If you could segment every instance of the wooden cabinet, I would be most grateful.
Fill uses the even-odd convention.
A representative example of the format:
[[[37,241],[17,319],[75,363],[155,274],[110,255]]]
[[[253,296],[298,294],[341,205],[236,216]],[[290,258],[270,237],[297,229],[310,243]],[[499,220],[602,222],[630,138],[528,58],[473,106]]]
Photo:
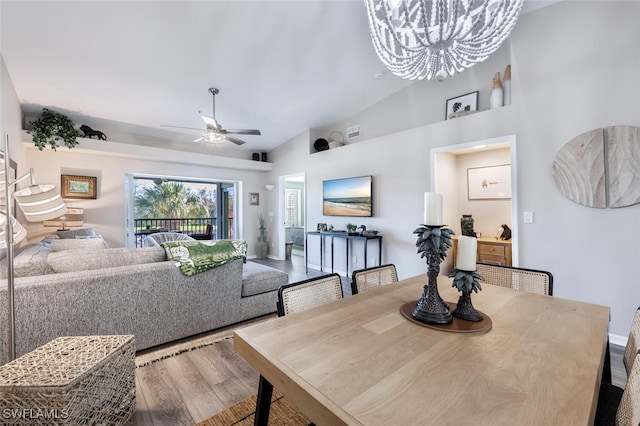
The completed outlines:
[[[494,238],[477,238],[477,262],[505,266],[512,266],[512,249],[511,240],[498,240]],[[457,253],[457,236],[452,238],[453,245],[452,250],[453,266],[455,269]]]

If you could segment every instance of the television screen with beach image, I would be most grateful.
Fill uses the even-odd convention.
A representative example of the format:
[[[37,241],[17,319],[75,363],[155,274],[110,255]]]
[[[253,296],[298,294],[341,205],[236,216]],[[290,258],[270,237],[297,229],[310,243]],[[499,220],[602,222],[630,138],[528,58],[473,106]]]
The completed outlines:
[[[323,181],[323,215],[332,216],[347,216],[372,217],[372,176],[357,177]]]

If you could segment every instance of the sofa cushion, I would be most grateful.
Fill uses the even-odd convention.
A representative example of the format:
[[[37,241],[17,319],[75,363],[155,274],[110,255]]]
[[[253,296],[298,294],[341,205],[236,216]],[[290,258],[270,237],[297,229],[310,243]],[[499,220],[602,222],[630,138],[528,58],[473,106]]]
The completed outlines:
[[[66,250],[81,249],[89,250],[90,249],[103,249],[107,248],[107,246],[102,238],[86,238],[76,239],[78,238],[69,239],[65,238],[51,241],[51,246],[54,252],[58,252]]]
[[[80,228],[82,229],[67,230],[63,230],[57,231],[57,236],[61,239],[73,239],[77,236],[94,236],[96,235],[93,228]]]
[[[41,243],[26,246],[15,253],[13,265],[15,277],[21,277],[43,275],[50,274],[56,272],[47,264],[47,256],[52,253],[52,249],[47,244]],[[7,261],[6,257],[0,263],[0,278],[6,279],[7,275]]]
[[[243,265],[243,278],[241,296],[246,297],[277,290],[281,286],[288,283],[288,275],[284,272],[253,262],[248,262]]]
[[[88,250],[86,249],[75,249],[52,253],[48,256],[47,261],[52,270],[58,273],[100,269],[121,266],[159,262],[166,261],[165,250],[157,246],[157,248],[119,248],[97,249]]]

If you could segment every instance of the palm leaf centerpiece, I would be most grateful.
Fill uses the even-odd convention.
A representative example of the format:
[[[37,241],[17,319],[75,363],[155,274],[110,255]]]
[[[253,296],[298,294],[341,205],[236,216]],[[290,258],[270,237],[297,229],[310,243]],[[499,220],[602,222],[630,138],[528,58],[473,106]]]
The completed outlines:
[[[482,289],[480,282],[485,280],[481,275],[474,271],[468,271],[460,270],[456,268],[449,273],[448,277],[454,278],[452,285],[452,287],[457,287],[458,291],[463,292],[469,292],[473,291],[476,293]]]
[[[429,256],[433,255],[438,257],[440,261],[445,259],[447,250],[452,246],[451,237],[455,232],[448,228],[434,227],[430,227],[426,225],[422,225],[412,232],[418,235],[416,245],[418,248],[417,253],[421,254],[421,258],[427,257],[427,263],[429,263]]]
[[[451,322],[453,318],[449,310],[449,306],[443,301],[438,292],[437,283],[437,278],[439,274],[441,261],[446,257],[447,250],[452,246],[451,236],[455,234],[453,230],[439,226],[420,225],[413,233],[418,235],[416,245],[421,258],[425,258],[428,265],[428,284],[424,286],[424,291],[422,297],[417,301],[416,306],[412,313],[413,318],[423,322],[442,324],[447,324]]]
[[[478,322],[484,319],[481,313],[474,308],[470,296],[472,291],[477,292],[482,289],[479,281],[484,281],[483,277],[475,271],[468,271],[454,268],[448,276],[453,278],[452,287],[456,287],[461,293],[456,308],[452,313],[453,316],[464,320]]]

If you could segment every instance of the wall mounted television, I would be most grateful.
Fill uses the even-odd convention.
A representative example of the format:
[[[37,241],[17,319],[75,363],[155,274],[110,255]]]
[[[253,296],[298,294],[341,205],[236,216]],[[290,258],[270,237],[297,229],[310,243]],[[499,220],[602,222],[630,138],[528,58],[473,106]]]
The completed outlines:
[[[363,176],[323,181],[323,215],[330,216],[372,217],[372,176]]]

